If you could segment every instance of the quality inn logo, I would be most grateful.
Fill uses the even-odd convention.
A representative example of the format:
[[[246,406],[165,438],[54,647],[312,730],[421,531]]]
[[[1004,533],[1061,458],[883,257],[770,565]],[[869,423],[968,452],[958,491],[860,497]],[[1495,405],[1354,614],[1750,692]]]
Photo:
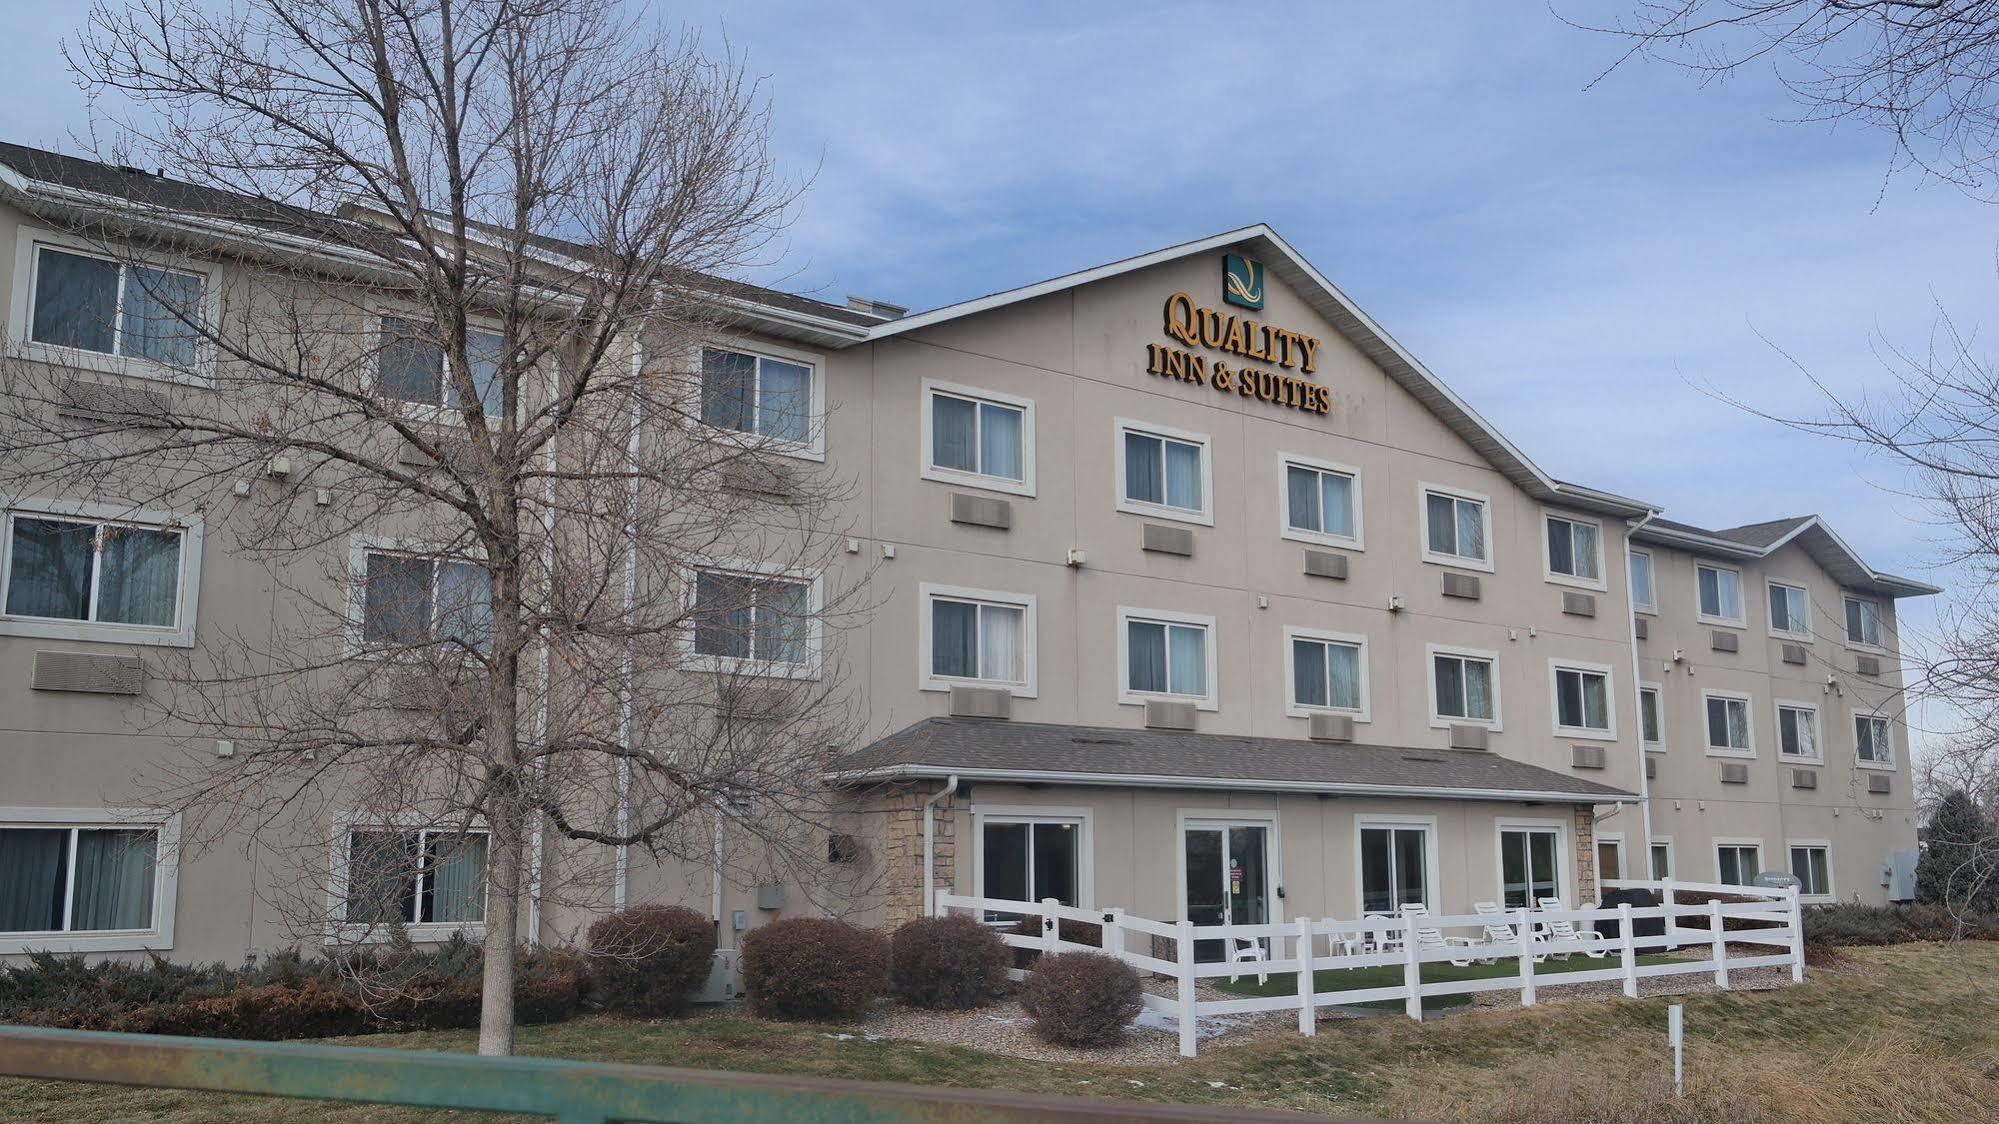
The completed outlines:
[[[1227,303],[1252,310],[1261,310],[1264,306],[1264,267],[1262,263],[1238,254],[1229,253],[1224,257],[1224,299]]]

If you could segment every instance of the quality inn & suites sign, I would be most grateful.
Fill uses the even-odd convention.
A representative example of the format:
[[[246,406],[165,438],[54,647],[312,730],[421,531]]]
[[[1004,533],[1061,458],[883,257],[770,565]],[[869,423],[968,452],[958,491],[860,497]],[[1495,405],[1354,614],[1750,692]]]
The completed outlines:
[[[1323,416],[1331,412],[1330,388],[1285,372],[1309,376],[1315,372],[1320,339],[1299,332],[1266,324],[1248,316],[1201,305],[1187,292],[1175,292],[1165,299],[1163,314],[1164,334],[1181,346],[1147,344],[1146,370],[1150,374],[1295,409]],[[1265,283],[1263,263],[1235,254],[1224,255],[1223,297],[1224,303],[1257,312],[1263,308]],[[1279,369],[1273,370],[1230,362],[1203,352],[1215,352]]]

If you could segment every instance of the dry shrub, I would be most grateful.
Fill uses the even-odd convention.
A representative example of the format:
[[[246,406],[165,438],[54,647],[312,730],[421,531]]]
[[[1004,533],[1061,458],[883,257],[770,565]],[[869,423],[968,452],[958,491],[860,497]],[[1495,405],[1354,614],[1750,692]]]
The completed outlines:
[[[766,1017],[795,1020],[848,1018],[862,1015],[883,992],[887,984],[888,942],[880,933],[835,920],[808,918],[781,920],[749,932],[742,942],[741,968],[752,1011]]]
[[[623,910],[599,919],[588,929],[589,965],[593,994],[610,1010],[641,1016],[671,1016],[683,1013],[710,972],[717,943],[715,923],[705,915],[680,906],[646,905]]]
[[[1045,1041],[1060,1045],[1093,1047],[1115,1045],[1122,1040],[1126,1029],[1142,1008],[1141,985],[1137,972],[1120,960],[1100,953],[1074,952],[1041,959],[1028,977],[1021,995],[1022,1006],[1034,1020],[1034,1032]]]
[[[890,946],[890,987],[896,997],[909,1005],[933,1009],[968,1009],[986,1005],[1004,993],[1012,951],[990,927],[965,914],[947,917],[915,919],[901,926],[892,934]]]

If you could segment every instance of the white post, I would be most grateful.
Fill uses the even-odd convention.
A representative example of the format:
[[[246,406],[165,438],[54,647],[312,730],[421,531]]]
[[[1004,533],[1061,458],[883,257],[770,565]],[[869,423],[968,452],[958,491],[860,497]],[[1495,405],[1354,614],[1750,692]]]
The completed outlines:
[[[1409,1018],[1420,1022],[1422,1018],[1422,1005],[1420,961],[1420,948],[1415,931],[1416,920],[1405,914],[1401,916],[1403,945],[1405,953],[1405,984],[1407,991],[1405,1011]]]
[[[1676,1098],[1683,1098],[1683,1057],[1684,1029],[1683,1008],[1682,1004],[1676,1003],[1669,1006],[1669,1038],[1674,1057],[1674,1085]]]
[[[1726,942],[1721,911],[1721,902],[1712,899],[1709,903],[1709,915],[1711,938],[1711,954],[1715,964],[1714,981],[1718,988],[1729,989]]]
[[[1515,915],[1514,923],[1520,947],[1519,956],[1519,972],[1521,984],[1521,1001],[1523,1006],[1533,1006],[1536,1002],[1536,989],[1533,964],[1533,932],[1531,920],[1531,910],[1522,907]]]
[[[1105,954],[1121,960],[1124,958],[1123,910],[1119,907],[1104,911],[1101,938],[1102,947]]]
[[[1299,1033],[1308,1036],[1315,1035],[1316,1030],[1314,942],[1311,921],[1302,915],[1296,921],[1298,932],[1296,939],[1297,988],[1300,1005],[1299,1020]]]
[[[1176,968],[1177,974],[1177,994],[1179,1005],[1179,1054],[1184,1057],[1196,1057],[1197,1032],[1195,988],[1195,948],[1192,922],[1184,920],[1178,923]]]
[[[1676,924],[1680,918],[1670,913],[1664,919],[1663,936],[1667,939],[1662,951],[1677,950],[1679,946],[1672,938],[1674,929],[1680,927]],[[1662,880],[1661,904],[1670,907],[1676,907],[1675,892],[1672,879],[1668,877]]]
[[[1059,919],[1054,911],[1061,906],[1059,900],[1054,898],[1045,898],[1040,901],[1044,911],[1042,915],[1043,927],[1043,956],[1051,956],[1060,954],[1059,939]]]
[[[1792,978],[1794,983],[1803,981],[1805,968],[1804,951],[1804,938],[1802,924],[1801,896],[1796,888],[1788,890],[1790,897],[1790,922],[1792,930],[1791,944],[1792,960]]]
[[[939,918],[948,916],[948,909],[945,903],[945,899],[951,892],[951,888],[947,886],[938,886],[930,903],[930,916]]]
[[[1631,913],[1632,907],[1628,902],[1619,904],[1620,944],[1624,996],[1636,999],[1639,995],[1635,961],[1635,937]]]

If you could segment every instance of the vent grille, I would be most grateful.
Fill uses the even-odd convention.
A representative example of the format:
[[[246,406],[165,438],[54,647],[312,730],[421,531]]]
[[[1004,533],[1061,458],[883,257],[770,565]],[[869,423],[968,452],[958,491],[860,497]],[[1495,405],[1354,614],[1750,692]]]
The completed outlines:
[[[1805,768],[1792,768],[1791,773],[1791,786],[1795,789],[1816,789],[1818,777],[1816,770]]]
[[[1349,561],[1347,555],[1326,551],[1308,549],[1304,551],[1303,572],[1307,575],[1344,581],[1348,576]]]
[[[1446,572],[1442,576],[1442,592],[1445,597],[1478,600],[1482,595],[1482,587],[1480,577],[1473,575]]]
[[[1572,767],[1584,769],[1602,769],[1606,767],[1606,752],[1604,747],[1591,745],[1574,745],[1572,749]]]
[[[1802,666],[1808,662],[1808,656],[1805,648],[1802,644],[1790,643],[1784,643],[1782,647],[1782,660],[1785,664]]]
[[[1634,619],[1634,632],[1637,639],[1642,640],[1649,638],[1649,623],[1647,619],[1639,617]]]
[[[53,651],[36,651],[31,685],[34,690],[128,695],[138,695],[143,691],[144,665],[142,657]]]
[[[1355,723],[1352,716],[1316,713],[1309,717],[1309,737],[1313,740],[1333,742],[1350,742],[1354,740]]]
[[[1002,688],[985,688],[954,684],[949,691],[949,712],[951,716],[1005,720],[1011,717],[1012,692]]]
[[[1881,663],[1877,657],[1865,655],[1856,656],[1856,671],[1860,674],[1870,676],[1879,676],[1881,672]]]
[[[1562,610],[1563,614],[1594,618],[1596,614],[1596,599],[1592,594],[1565,591],[1562,595]]]
[[[954,523],[1003,530],[1010,530],[1012,523],[1012,504],[1007,500],[956,493],[951,493],[949,504],[949,520]]]
[[[1877,773],[1870,775],[1868,779],[1868,791],[1872,794],[1889,794],[1892,790],[1892,780],[1888,775]]]
[[[1142,546],[1143,551],[1190,557],[1194,554],[1194,536],[1190,528],[1148,524],[1143,525]]]
[[[1711,649],[1715,651],[1735,653],[1739,651],[1739,638],[1735,633],[1714,629],[1711,633]]]
[[[1490,731],[1484,726],[1464,724],[1454,724],[1449,727],[1449,746],[1455,749],[1486,750],[1489,746]]]
[[[1144,723],[1147,728],[1190,731],[1196,728],[1196,707],[1194,703],[1166,700],[1150,699],[1145,701]]]
[[[147,389],[76,379],[72,379],[63,387],[57,409],[58,414],[104,421],[121,421],[143,426],[151,420],[168,414],[170,403],[166,396]]]
[[[723,489],[741,494],[779,498],[792,497],[798,490],[798,482],[789,470],[781,466],[757,459],[740,459],[725,465],[720,472],[720,484]]]
[[[1746,764],[1738,763],[1725,763],[1720,766],[1720,781],[1725,784],[1747,784],[1749,780],[1749,769]]]

